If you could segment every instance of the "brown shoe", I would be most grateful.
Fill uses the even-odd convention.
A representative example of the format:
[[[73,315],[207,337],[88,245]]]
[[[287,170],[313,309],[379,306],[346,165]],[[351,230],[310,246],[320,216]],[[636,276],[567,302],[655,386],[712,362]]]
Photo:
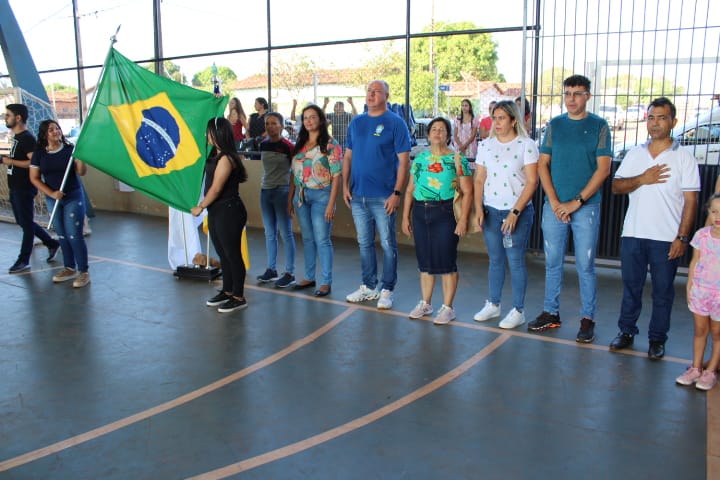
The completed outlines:
[[[60,272],[52,277],[54,283],[58,283],[68,281],[74,279],[78,273],[73,269],[69,268],[65,268]]]
[[[81,272],[75,279],[73,282],[73,287],[76,288],[80,288],[84,287],[90,283],[90,279],[89,272]]]

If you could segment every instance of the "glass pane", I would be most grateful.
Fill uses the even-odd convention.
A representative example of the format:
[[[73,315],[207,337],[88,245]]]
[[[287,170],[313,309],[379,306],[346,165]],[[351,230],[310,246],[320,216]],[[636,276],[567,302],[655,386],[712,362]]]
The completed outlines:
[[[272,45],[285,45],[378,37],[405,34],[406,1],[368,0],[360,2],[316,0],[304,0],[300,3],[274,0],[271,4]]]
[[[462,24],[452,30],[462,30],[476,28],[483,29],[513,27],[523,27],[523,6],[526,0],[507,0],[502,2],[502,8],[496,8],[487,2],[460,0],[413,0],[411,6],[411,33],[439,31],[448,31],[447,25],[457,23]],[[534,0],[528,0],[528,24],[534,24]]]
[[[220,51],[231,51],[267,46],[267,15],[265,2],[248,2],[233,0],[214,0],[207,2],[199,2],[195,0],[166,0],[161,3],[161,12],[164,55],[168,57]],[[303,9],[293,9],[293,16],[296,10]]]

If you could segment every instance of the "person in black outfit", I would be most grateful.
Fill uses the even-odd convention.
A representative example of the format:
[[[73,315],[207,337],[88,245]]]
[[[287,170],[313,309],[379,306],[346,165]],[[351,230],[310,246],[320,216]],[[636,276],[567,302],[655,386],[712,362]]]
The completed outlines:
[[[242,232],[247,221],[247,212],[238,192],[239,184],[247,181],[247,173],[241,158],[236,151],[231,123],[221,116],[208,121],[206,132],[208,144],[213,147],[207,160],[205,170],[205,195],[199,204],[191,209],[192,215],[199,216],[207,207],[209,233],[219,257],[223,271],[223,283],[222,290],[206,302],[206,306],[217,307],[220,313],[227,313],[244,308],[248,305],[244,295],[244,285],[246,270],[240,247]]]
[[[268,112],[269,106],[267,100],[262,97],[257,97],[255,100],[254,107],[256,112],[251,114],[248,121],[249,125],[248,137],[254,140],[252,150],[258,152],[260,143],[266,135],[265,126],[265,117]],[[260,159],[260,153],[251,155],[251,159],[256,160]]]
[[[47,263],[54,261],[60,246],[59,242],[51,237],[44,229],[34,222],[34,199],[38,190],[30,183],[29,172],[30,160],[36,147],[36,138],[26,129],[26,123],[28,116],[28,110],[26,106],[21,104],[8,104],[6,108],[5,117],[6,126],[15,134],[10,142],[10,156],[1,156],[2,164],[7,165],[7,176],[10,200],[16,223],[22,228],[23,234],[20,253],[16,261],[9,269],[9,273],[19,273],[30,269],[30,256],[32,252],[34,236],[38,237],[48,249]]]

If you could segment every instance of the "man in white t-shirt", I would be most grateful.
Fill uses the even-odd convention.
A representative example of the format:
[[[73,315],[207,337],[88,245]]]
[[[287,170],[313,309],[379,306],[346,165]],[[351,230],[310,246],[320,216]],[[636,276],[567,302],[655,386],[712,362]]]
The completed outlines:
[[[700,179],[697,163],[693,155],[681,147],[671,136],[671,131],[677,122],[675,107],[669,99],[662,97],[651,101],[648,111],[647,127],[650,138],[646,143],[629,151],[616,172],[611,189],[616,194],[629,194],[629,204],[623,227],[621,249],[621,263],[624,291],[618,323],[620,331],[610,345],[611,352],[632,346],[634,337],[639,331],[636,325],[641,311],[642,292],[649,266],[651,274],[653,304],[648,333],[649,343],[648,358],[659,359],[664,356],[674,296],[674,281],[679,259],[685,254],[696,216]]]

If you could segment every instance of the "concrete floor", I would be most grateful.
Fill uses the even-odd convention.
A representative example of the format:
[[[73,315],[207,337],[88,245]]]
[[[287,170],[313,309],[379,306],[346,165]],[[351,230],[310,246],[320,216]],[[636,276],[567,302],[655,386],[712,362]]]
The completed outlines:
[[[100,212],[88,241],[92,283],[82,290],[50,281],[61,262],[47,266],[44,246],[35,247],[31,273],[10,276],[4,272],[16,259],[21,231],[13,224],[0,224],[0,284],[3,294],[0,328],[0,479],[165,479],[188,478],[310,479],[531,479],[622,478],[691,479],[720,478],[720,387],[709,394],[673,384],[691,357],[692,320],[684,301],[685,278],[678,278],[672,329],[665,360],[653,363],[646,358],[648,311],[643,312],[634,352],[611,354],[606,348],[615,334],[621,291],[619,270],[601,267],[596,344],[577,345],[579,299],[574,265],[567,265],[561,312],[563,327],[546,334],[529,334],[524,327],[509,332],[497,328],[494,321],[481,324],[471,321],[485,301],[487,258],[473,254],[461,254],[456,321],[445,327],[405,317],[420,297],[413,249],[402,247],[394,311],[379,312],[373,302],[354,306],[343,298],[360,284],[358,248],[353,242],[336,242],[335,280],[331,296],[319,300],[308,291],[296,292],[258,286],[253,279],[265,269],[262,231],[249,231],[252,266],[247,284],[248,309],[224,315],[204,305],[218,284],[174,278],[166,260],[167,223],[164,219]],[[534,317],[542,307],[543,259],[531,258],[527,316]],[[301,242],[298,235],[297,272],[302,272]]]

